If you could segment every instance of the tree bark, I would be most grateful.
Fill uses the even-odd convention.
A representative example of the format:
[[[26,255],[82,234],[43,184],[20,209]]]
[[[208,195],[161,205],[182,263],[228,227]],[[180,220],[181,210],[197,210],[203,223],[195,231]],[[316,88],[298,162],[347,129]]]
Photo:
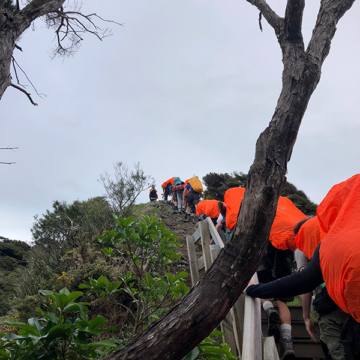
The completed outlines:
[[[305,0],[288,0],[284,19],[279,17],[264,0],[246,0],[258,8],[274,29],[282,51],[284,68],[282,78],[282,90],[273,116],[269,125],[257,140],[255,158],[254,162],[249,171],[247,188],[240,210],[237,224],[230,240],[201,281],[196,284],[177,306],[170,310],[164,318],[154,323],[142,334],[136,338],[124,348],[104,358],[104,360],[128,360],[143,359],[180,360],[207,336],[224,318],[237,299],[255,271],[263,255],[275,215],[278,200],[282,187],[285,183],[287,167],[302,119],[311,96],[320,79],[322,64],[328,54],[331,42],[336,30],[336,24],[346,11],[351,7],[355,0],[322,0],[317,20],[310,43],[305,52],[301,31],[302,16]]]
[[[33,0],[21,10],[16,10],[12,12],[8,11],[1,12],[2,9],[0,7],[0,101],[4,93],[12,81],[10,71],[11,63],[16,41],[18,40],[21,35],[31,24],[35,19],[58,10],[66,0]]]

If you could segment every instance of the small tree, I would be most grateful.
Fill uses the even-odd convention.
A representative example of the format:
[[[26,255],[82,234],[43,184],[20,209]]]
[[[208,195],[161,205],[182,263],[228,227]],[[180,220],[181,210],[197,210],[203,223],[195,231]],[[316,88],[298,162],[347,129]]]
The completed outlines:
[[[140,194],[150,188],[154,180],[150,175],[146,175],[141,167],[139,162],[135,163],[134,170],[130,171],[126,164],[122,162],[117,162],[113,165],[115,173],[115,179],[113,180],[107,172],[100,175],[100,179],[98,181],[103,185],[106,192],[106,196],[111,206],[113,212],[119,217],[124,217],[128,215],[132,206]]]

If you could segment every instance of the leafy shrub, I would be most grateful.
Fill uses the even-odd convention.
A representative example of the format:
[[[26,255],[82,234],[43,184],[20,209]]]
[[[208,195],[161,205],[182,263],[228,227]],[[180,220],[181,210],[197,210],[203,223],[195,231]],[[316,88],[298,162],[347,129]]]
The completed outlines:
[[[22,322],[18,322],[13,319],[7,319],[7,323],[15,328],[19,329],[18,333],[11,332],[5,335],[1,333],[0,358],[15,359],[13,360],[24,359],[32,360],[45,359],[49,360],[56,359],[73,359],[90,358],[92,359],[104,356],[109,353],[108,349],[117,348],[117,343],[112,340],[97,341],[93,342],[92,338],[99,335],[105,331],[113,331],[117,329],[113,328],[105,328],[101,327],[107,322],[104,317],[98,316],[90,320],[88,316],[88,303],[74,301],[84,294],[80,291],[70,292],[65,288],[58,293],[47,290],[41,290],[40,293],[48,298],[50,305],[46,306],[46,310],[38,309],[42,317],[38,318],[33,317],[28,320],[28,324]]]
[[[188,354],[181,360],[208,360],[206,359],[213,360],[233,360],[239,359],[241,358],[233,355],[230,348],[228,344],[224,343],[216,343],[212,337],[215,336],[223,336],[224,334],[218,331],[213,331],[210,336],[206,338]]]
[[[183,280],[188,275],[185,271],[174,275],[170,273],[168,266],[173,259],[177,259],[181,256],[172,249],[179,246],[179,241],[170,231],[166,230],[162,222],[158,221],[155,215],[150,217],[143,215],[143,221],[135,220],[131,217],[123,219],[115,217],[116,225],[115,229],[105,232],[104,236],[98,237],[99,242],[109,245],[101,251],[110,258],[118,256],[126,258],[129,263],[130,269],[125,274],[119,273],[120,282],[110,283],[107,278],[101,277],[97,280],[92,279],[90,285],[84,284],[79,287],[89,289],[88,294],[97,294],[101,297],[121,291],[125,292],[136,306],[135,309],[122,305],[131,316],[134,326],[133,330],[134,334],[145,327],[154,319],[158,319],[161,314],[172,306],[177,299],[185,294],[188,290]]]

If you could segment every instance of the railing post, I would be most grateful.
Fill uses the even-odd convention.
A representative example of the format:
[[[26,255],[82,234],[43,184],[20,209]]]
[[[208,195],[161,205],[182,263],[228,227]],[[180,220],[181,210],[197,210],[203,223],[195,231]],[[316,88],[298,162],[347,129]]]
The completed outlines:
[[[246,295],[245,300],[244,327],[243,340],[243,347],[242,358],[248,360],[262,360],[262,341],[261,318],[261,301],[257,298],[252,298]],[[255,273],[251,280],[256,283],[258,283],[257,275]]]
[[[193,286],[198,282],[200,278],[199,274],[198,261],[196,256],[195,241],[193,236],[187,236],[186,238],[188,254],[190,271],[192,283],[192,287]]]

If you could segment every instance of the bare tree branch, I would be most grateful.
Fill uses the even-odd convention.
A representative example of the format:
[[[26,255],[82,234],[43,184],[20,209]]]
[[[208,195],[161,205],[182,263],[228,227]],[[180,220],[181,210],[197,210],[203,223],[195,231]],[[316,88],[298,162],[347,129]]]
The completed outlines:
[[[336,26],[338,22],[348,9],[350,9],[355,0],[333,0],[329,1],[322,1],[313,34],[306,50],[307,57],[315,66],[320,66],[328,54],[330,50],[331,41],[336,31]]]
[[[15,150],[20,148],[18,147],[8,147],[4,148],[0,148],[0,150]]]
[[[8,162],[10,163],[6,162],[0,162],[0,164],[5,164],[9,165],[16,164],[16,162]]]
[[[19,86],[20,85],[24,87],[24,86],[20,84],[17,74],[16,70],[15,65],[20,69],[25,76],[28,81],[31,85],[38,96],[42,98],[47,95],[38,92],[34,85],[29,78],[26,73],[20,66],[17,62],[14,57],[12,57],[13,65],[14,65],[14,69]]]
[[[248,2],[258,8],[259,10],[268,22],[274,29],[276,34],[279,34],[282,26],[283,20],[283,18],[279,17],[266,2],[265,0],[247,0]]]
[[[27,95],[30,101],[34,106],[38,106],[38,104],[34,102],[32,98],[30,93],[29,93],[25,90],[19,86],[16,85],[12,83],[9,85],[11,86],[22,92]]]
[[[263,13],[259,12],[259,27],[262,33],[263,30],[261,21],[262,19],[262,14]]]
[[[22,48],[15,43],[14,44],[15,48],[21,51],[22,52],[23,51]]]

